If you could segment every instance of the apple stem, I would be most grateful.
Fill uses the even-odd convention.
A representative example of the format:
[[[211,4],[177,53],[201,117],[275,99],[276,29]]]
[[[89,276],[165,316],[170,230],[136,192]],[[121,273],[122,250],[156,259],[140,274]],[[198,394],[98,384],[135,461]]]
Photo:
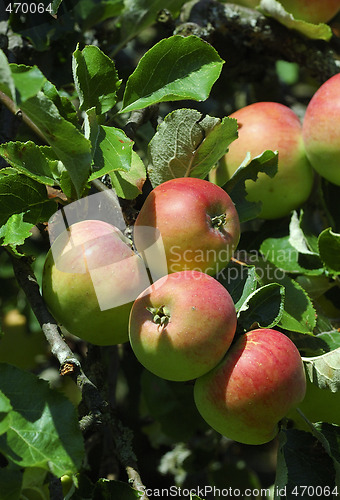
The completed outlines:
[[[226,221],[226,214],[220,214],[222,215],[218,215],[211,217],[211,224],[213,228],[217,228],[218,229],[224,225],[225,225]]]
[[[153,322],[164,328],[167,326],[170,320],[170,314],[167,308],[163,305],[159,307],[149,307],[145,308],[153,315]]]

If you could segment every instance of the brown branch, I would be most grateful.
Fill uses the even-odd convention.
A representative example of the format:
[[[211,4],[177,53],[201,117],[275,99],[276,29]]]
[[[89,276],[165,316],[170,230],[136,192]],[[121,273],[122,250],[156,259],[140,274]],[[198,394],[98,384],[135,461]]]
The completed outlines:
[[[106,422],[110,426],[118,460],[125,469],[130,483],[137,490],[143,492],[142,500],[147,500],[144,487],[137,467],[136,460],[132,447],[132,431],[124,426],[112,411],[109,404],[102,397],[96,386],[91,382],[83,371],[80,363],[62,337],[58,324],[49,312],[41,295],[37,281],[32,269],[30,259],[25,257],[17,258],[11,255],[14,272],[18,283],[25,293],[28,301],[34,313],[51,348],[52,353],[56,356],[61,366],[61,373],[68,374],[72,376],[81,390],[84,401],[90,413],[80,420],[80,428],[84,433],[93,426]]]
[[[127,136],[135,142],[136,135],[138,128],[150,120],[155,129],[157,125],[156,121],[158,115],[158,111],[159,105],[152,105],[145,108],[131,112],[129,119],[124,128],[124,130]]]
[[[20,109],[11,98],[7,96],[4,92],[0,91],[0,101],[15,115],[20,116],[20,117],[24,123],[30,127],[32,131],[34,131],[37,136],[45,142],[47,142],[45,135],[43,133],[31,119],[23,112]]]

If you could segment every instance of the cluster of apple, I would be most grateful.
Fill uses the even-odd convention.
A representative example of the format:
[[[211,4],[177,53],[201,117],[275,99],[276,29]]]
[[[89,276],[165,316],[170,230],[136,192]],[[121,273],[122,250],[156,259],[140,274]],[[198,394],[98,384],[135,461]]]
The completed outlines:
[[[143,366],[158,376],[173,381],[195,381],[194,396],[198,410],[210,426],[231,439],[250,444],[259,444],[271,440],[278,431],[278,422],[304,398],[306,381],[301,357],[296,347],[288,337],[277,331],[269,329],[258,329],[240,335],[236,335],[237,319],[235,307],[228,290],[212,276],[227,265],[239,241],[240,227],[237,212],[231,199],[223,189],[208,181],[194,178],[181,178],[165,182],[150,192],[136,220],[134,243],[139,254],[134,252],[118,229],[102,221],[86,220],[71,226],[55,240],[46,258],[43,275],[43,296],[54,317],[70,332],[94,344],[107,345],[129,341],[136,356]],[[164,251],[168,270],[146,287],[147,277],[161,272],[158,261]],[[150,233],[145,228],[157,230]]]

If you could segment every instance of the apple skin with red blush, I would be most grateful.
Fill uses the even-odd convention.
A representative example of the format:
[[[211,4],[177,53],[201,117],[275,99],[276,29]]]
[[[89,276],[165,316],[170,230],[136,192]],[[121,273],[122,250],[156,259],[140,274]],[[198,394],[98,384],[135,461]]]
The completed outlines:
[[[302,360],[298,350],[293,342],[284,334],[272,329],[256,329],[241,335],[231,347],[222,361],[213,370],[196,380],[194,390],[195,402],[199,412],[211,427],[226,437],[244,444],[263,444],[272,440],[278,433],[280,420],[284,417],[304,399],[306,388],[306,379]]]

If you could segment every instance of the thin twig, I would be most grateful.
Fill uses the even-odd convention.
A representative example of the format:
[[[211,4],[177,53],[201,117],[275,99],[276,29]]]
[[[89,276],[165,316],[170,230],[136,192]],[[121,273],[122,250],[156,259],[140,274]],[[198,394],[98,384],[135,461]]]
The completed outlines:
[[[132,112],[127,123],[124,128],[124,130],[127,136],[134,141],[136,137],[137,129],[149,121],[155,126],[155,120],[158,114],[159,105],[151,105],[151,106],[138,110]]]
[[[46,137],[36,124],[23,112],[19,109],[21,108],[17,106],[14,101],[7,96],[4,92],[0,91],[0,101],[2,101],[5,106],[15,115],[20,116],[23,122],[30,127],[32,131],[34,131],[37,136],[45,142],[47,143]]]

